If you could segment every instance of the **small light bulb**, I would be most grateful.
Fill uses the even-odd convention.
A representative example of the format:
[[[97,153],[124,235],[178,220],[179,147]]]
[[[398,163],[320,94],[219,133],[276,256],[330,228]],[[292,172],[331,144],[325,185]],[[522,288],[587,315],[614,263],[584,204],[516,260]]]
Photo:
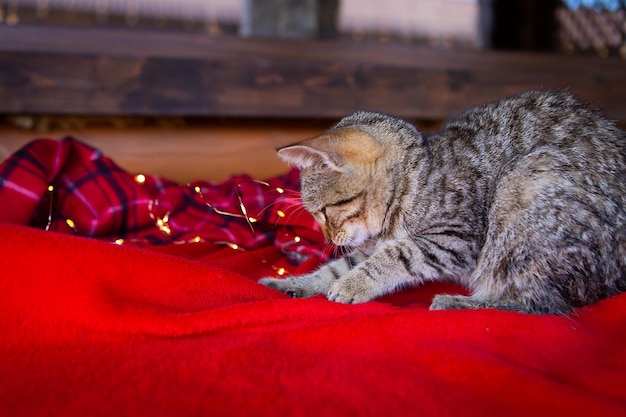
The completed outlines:
[[[135,181],[140,184],[141,184],[145,183],[146,179],[145,175],[141,174],[139,174],[135,176]]]

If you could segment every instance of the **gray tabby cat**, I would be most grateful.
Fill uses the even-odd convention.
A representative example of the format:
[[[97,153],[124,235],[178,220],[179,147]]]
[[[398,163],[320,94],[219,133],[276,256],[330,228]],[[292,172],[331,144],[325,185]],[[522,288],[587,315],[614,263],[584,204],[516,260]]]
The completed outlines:
[[[306,209],[314,216],[328,240],[351,251],[345,258],[333,260],[314,273],[285,279],[264,278],[259,282],[298,298],[324,293],[329,300],[344,303],[362,303],[398,289],[428,281],[450,280],[470,288],[471,296],[437,295],[432,302],[431,310],[491,308],[530,313],[566,314],[576,307],[583,306],[626,290],[626,142],[623,133],[612,123],[587,109],[565,91],[532,91],[466,111],[447,123],[439,132],[425,137],[413,126],[394,117],[362,111],[349,116],[319,136],[279,150],[281,158],[301,168],[302,199]]]

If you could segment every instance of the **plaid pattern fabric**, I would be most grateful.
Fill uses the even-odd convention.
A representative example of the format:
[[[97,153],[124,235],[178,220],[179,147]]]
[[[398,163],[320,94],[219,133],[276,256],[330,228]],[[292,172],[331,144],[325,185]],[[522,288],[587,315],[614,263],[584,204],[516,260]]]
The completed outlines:
[[[99,151],[73,138],[66,138],[61,141],[42,139],[31,142],[7,159],[0,167],[0,221],[24,224],[53,231],[139,245],[160,245],[174,243],[209,242],[227,245],[235,249],[252,249],[275,244],[294,261],[299,263],[311,257],[327,258],[325,242],[315,221],[303,208],[300,202],[298,172],[292,169],[285,175],[262,182],[245,175],[233,177],[219,184],[201,181],[183,185],[153,175],[132,175],[122,169]]]

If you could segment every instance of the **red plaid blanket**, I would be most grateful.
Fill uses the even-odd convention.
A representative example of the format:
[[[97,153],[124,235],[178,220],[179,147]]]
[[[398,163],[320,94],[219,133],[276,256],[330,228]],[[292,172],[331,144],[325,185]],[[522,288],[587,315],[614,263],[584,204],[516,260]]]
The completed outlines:
[[[297,171],[293,170],[284,175],[264,182],[245,175],[233,177],[220,184],[201,181],[183,185],[153,175],[129,174],[98,150],[72,138],[59,141],[44,139],[34,141],[17,152],[0,166],[0,221],[23,224],[58,232],[69,233],[121,243],[139,245],[158,245],[174,243],[211,242],[238,248],[252,249],[273,244],[284,252],[292,262],[300,263],[310,257],[325,258],[323,237],[312,217],[302,209],[298,194],[299,184]]]

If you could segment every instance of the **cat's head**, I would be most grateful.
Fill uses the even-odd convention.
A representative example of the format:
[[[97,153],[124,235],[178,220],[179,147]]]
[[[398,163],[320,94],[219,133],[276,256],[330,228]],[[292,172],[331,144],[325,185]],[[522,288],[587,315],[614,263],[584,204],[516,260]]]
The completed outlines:
[[[399,165],[403,164],[403,150],[407,141],[421,140],[421,135],[414,127],[400,120],[376,113],[359,112],[345,118],[332,128],[318,136],[278,150],[278,155],[289,164],[297,166],[301,171],[301,192],[304,206],[315,218],[327,239],[339,246],[357,247],[379,236],[383,231],[389,206],[394,197],[395,183]]]

